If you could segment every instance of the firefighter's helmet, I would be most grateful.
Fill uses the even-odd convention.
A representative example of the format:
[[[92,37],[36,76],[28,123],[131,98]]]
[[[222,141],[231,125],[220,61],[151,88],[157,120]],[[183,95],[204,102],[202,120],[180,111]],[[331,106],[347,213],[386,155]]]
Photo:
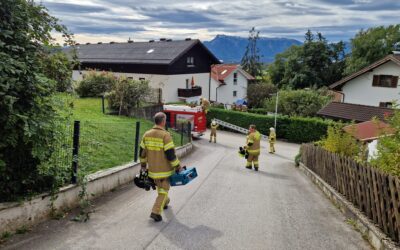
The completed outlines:
[[[150,189],[151,187],[154,191],[156,189],[154,181],[152,178],[148,177],[148,171],[146,170],[140,170],[140,172],[135,176],[134,181],[135,185],[140,188],[144,189],[147,191],[151,190]]]

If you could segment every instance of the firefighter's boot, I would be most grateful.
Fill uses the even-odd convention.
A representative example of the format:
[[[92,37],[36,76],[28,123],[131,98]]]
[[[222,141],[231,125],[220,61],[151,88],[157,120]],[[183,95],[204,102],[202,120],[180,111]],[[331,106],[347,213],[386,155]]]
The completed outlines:
[[[153,220],[154,219],[155,222],[159,222],[162,221],[162,216],[158,214],[153,213],[152,212],[150,216]]]
[[[246,166],[247,169],[252,169],[252,162],[251,161],[247,161]]]

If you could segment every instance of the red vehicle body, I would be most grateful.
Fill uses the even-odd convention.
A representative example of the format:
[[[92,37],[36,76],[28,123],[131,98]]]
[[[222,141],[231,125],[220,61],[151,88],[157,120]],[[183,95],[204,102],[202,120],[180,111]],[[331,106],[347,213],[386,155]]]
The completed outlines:
[[[206,130],[206,122],[207,124],[206,116],[201,107],[202,106],[193,107],[181,105],[164,105],[163,111],[167,116],[167,123],[169,127],[173,128],[177,128],[177,124],[181,121],[186,123],[191,122],[192,136],[197,137],[203,135]]]

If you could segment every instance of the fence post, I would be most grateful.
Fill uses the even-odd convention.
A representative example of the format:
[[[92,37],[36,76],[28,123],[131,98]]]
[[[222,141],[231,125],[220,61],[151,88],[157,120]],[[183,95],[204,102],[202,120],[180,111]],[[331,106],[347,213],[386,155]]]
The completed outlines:
[[[76,184],[77,182],[78,163],[79,149],[80,128],[80,121],[74,121],[73,140],[73,148],[72,157],[73,155],[72,164],[72,175],[71,180],[72,184]]]
[[[138,159],[139,145],[140,129],[140,123],[138,120],[136,123],[136,128],[135,143],[134,156],[134,160],[136,163]]]
[[[181,123],[181,141],[180,146],[184,145],[183,144],[184,132],[184,123]]]
[[[100,96],[102,97],[102,111],[104,115],[105,113],[105,100],[104,95]]]
[[[187,125],[188,132],[187,137],[188,135],[188,142],[191,142],[192,138],[191,133],[191,124],[192,123],[188,122],[188,127]]]

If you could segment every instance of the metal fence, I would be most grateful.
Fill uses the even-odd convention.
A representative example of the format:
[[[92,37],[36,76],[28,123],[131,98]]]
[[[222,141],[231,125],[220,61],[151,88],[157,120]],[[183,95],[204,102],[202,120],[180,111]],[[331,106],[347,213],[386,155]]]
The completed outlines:
[[[311,144],[303,144],[301,148],[301,162],[324,180],[344,196],[357,207],[370,219],[384,231],[393,241],[400,242],[400,181],[398,177],[389,175],[375,168],[357,163],[353,159],[334,154]]]
[[[64,149],[69,149],[67,155],[60,154],[59,161],[70,161],[72,175],[71,182],[76,184],[79,172],[88,173],[92,173],[101,170],[106,169],[134,161],[138,162],[139,143],[143,135],[152,126],[147,123],[126,120],[126,122],[101,122],[75,121],[73,126],[68,127],[70,136],[66,141]],[[191,141],[191,129],[190,123],[178,128],[166,128],[171,134],[176,147],[183,146]],[[61,149],[60,152],[67,152]]]

